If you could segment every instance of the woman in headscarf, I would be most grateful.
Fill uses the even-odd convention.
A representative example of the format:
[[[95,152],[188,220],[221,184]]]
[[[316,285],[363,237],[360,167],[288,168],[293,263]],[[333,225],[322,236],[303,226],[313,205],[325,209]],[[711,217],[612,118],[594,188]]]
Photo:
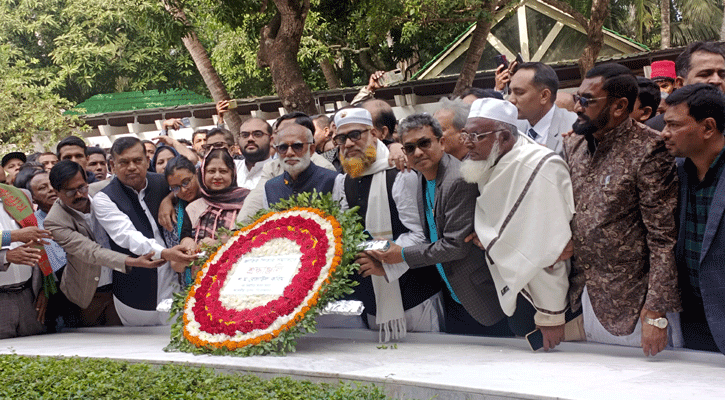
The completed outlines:
[[[250,190],[237,186],[236,170],[234,161],[228,150],[224,148],[216,148],[209,152],[198,170],[197,175],[201,197],[187,206],[181,233],[182,243],[189,249],[195,248],[202,243],[212,244],[219,240],[217,233],[218,228],[234,229],[236,225],[236,217],[244,201]]]
[[[163,144],[159,144],[149,165],[149,172],[155,172],[160,174],[164,174],[166,164],[170,160],[179,155],[178,151],[172,147]]]

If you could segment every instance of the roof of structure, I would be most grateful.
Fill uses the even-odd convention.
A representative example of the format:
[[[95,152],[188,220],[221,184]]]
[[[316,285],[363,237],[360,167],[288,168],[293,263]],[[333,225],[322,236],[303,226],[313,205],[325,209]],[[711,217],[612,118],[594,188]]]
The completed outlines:
[[[71,114],[91,115],[118,112],[179,106],[200,104],[212,102],[212,100],[206,97],[187,90],[177,89],[173,89],[163,92],[156,90],[100,94],[91,97],[67,112]]]

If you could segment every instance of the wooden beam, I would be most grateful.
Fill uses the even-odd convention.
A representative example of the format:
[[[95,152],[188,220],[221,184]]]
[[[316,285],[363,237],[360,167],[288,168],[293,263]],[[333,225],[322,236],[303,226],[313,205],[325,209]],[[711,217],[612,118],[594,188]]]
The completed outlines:
[[[550,47],[557,36],[560,33],[564,26],[563,22],[557,21],[553,28],[548,34],[531,59],[531,61],[541,61],[546,52]]]
[[[527,25],[526,14],[526,5],[521,5],[517,10],[518,27],[519,35],[520,49],[520,53],[525,61],[530,61],[529,46],[529,41]]]

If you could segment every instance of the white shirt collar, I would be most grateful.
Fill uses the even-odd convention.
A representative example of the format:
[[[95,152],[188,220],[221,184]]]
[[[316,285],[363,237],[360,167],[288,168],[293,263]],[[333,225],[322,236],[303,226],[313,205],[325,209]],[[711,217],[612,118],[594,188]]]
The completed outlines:
[[[550,109],[533,127],[527,122],[528,128],[526,133],[528,136],[528,130],[532,128],[538,135],[535,141],[540,144],[544,144],[545,145],[548,138],[548,132],[550,127],[553,120],[553,115],[555,110],[555,106],[553,104]]]

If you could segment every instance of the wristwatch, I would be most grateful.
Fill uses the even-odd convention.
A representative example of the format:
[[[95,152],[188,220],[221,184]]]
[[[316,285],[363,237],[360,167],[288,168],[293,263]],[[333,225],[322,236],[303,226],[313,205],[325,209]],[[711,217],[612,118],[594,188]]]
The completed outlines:
[[[654,319],[647,317],[645,317],[645,322],[661,329],[665,329],[668,325],[668,321],[666,318],[662,317]]]

